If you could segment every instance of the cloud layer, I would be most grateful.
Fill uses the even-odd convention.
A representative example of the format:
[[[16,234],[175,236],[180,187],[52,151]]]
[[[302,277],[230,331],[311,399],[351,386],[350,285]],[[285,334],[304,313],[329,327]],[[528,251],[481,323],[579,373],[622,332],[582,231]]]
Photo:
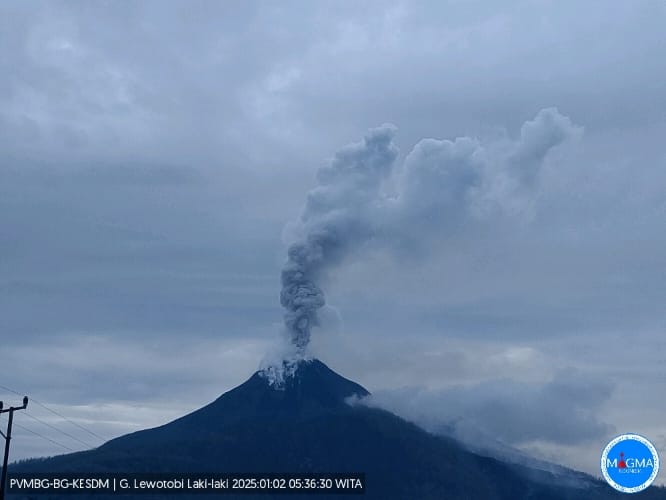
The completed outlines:
[[[157,424],[205,403],[254,372],[263,352],[281,326],[280,273],[287,247],[298,240],[298,231],[281,234],[285,221],[299,221],[306,193],[320,183],[347,187],[341,179],[316,180],[316,171],[339,146],[362,137],[370,126],[390,122],[401,126],[390,140],[400,150],[390,175],[381,182],[383,219],[365,205],[363,221],[382,222],[362,231],[371,232],[322,283],[328,306],[311,346],[333,368],[374,390],[413,386],[435,391],[451,384],[472,388],[498,379],[529,394],[531,403],[549,404],[533,395],[565,368],[581,370],[585,381],[608,380],[614,389],[600,421],[665,442],[663,388],[663,298],[666,294],[666,159],[663,151],[666,67],[663,63],[665,3],[645,0],[608,7],[607,2],[424,2],[384,1],[284,4],[248,1],[232,6],[221,2],[54,2],[0,2],[0,330],[4,385],[33,394],[68,415],[101,422],[100,432],[115,434]],[[522,445],[595,473],[604,438],[582,445],[545,442]],[[16,457],[61,451],[26,431],[11,445]],[[547,110],[553,105],[586,130],[580,141],[565,140],[581,131]],[[130,418],[137,401],[150,408],[140,422]],[[313,212],[313,222],[337,203],[334,196]],[[340,313],[336,332],[328,326],[334,306]],[[47,426],[36,430],[56,439]],[[133,369],[143,359],[146,370]]]

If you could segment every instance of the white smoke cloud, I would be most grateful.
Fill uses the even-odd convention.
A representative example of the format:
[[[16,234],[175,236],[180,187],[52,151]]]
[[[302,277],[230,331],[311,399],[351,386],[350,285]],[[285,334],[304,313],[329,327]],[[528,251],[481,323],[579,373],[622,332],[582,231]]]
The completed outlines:
[[[444,389],[406,388],[378,392],[361,400],[361,404],[383,408],[418,424],[430,432],[451,434],[465,441],[478,441],[482,436],[510,445],[525,445],[536,442],[570,445],[594,441],[611,433],[614,429],[600,419],[601,411],[612,394],[613,385],[606,381],[573,371],[559,372],[547,383],[528,383],[505,380],[490,381],[471,386],[460,386]]]
[[[322,286],[328,273],[352,253],[370,244],[384,248],[397,248],[406,242],[426,248],[432,239],[449,236],[453,231],[475,221],[501,216],[511,216],[529,211],[539,184],[539,177],[548,153],[566,140],[579,135],[582,130],[554,108],[540,110],[533,120],[524,123],[516,140],[506,138],[486,143],[474,138],[463,137],[452,140],[422,139],[409,153],[400,169],[395,168],[398,149],[394,141],[396,127],[386,124],[369,131],[362,141],[339,150],[331,161],[317,172],[318,185],[310,191],[300,219],[290,227],[293,238],[282,273],[281,303],[285,309],[284,323],[296,357],[305,355],[312,328],[319,325],[318,311],[326,304]],[[389,178],[394,189],[388,190],[386,185]]]
[[[547,153],[566,140],[580,135],[583,129],[573,125],[569,118],[562,115],[554,107],[540,110],[533,120],[523,123],[518,140],[505,139],[484,143],[469,137],[458,138],[453,141],[447,140],[424,139],[417,143],[405,160],[404,171],[399,183],[398,209],[403,225],[408,226],[415,222],[429,222],[443,230],[468,222],[470,218],[482,218],[494,215],[515,215],[527,209],[538,187],[538,181]]]

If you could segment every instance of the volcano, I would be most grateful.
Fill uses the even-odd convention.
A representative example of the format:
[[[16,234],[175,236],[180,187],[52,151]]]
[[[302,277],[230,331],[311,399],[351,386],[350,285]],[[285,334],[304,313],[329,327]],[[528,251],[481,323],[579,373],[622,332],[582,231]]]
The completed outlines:
[[[472,452],[454,439],[430,434],[418,427],[384,410],[348,403],[349,398],[360,398],[369,394],[363,387],[339,375],[318,360],[300,361],[294,374],[278,386],[261,372],[257,372],[244,383],[204,407],[162,426],[129,434],[112,440],[93,450],[15,464],[10,472],[332,472],[360,472],[366,475],[366,499],[582,499],[621,498],[608,485],[583,474],[572,471],[555,473],[510,463]],[[666,498],[664,489],[652,487],[642,493],[642,498]]]

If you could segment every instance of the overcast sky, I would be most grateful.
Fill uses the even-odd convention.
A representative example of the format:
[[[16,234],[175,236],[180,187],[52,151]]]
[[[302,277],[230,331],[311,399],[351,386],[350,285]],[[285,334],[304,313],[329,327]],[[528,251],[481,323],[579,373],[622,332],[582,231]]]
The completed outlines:
[[[376,393],[376,401],[431,428],[457,419],[541,457],[598,474],[598,458],[607,441],[620,432],[641,432],[666,454],[666,349],[664,301],[666,294],[666,74],[666,2],[495,2],[489,1],[383,2],[3,2],[0,7],[0,329],[2,340],[0,384],[32,397],[106,438],[162,423],[204,404],[251,376],[279,334],[282,312],[279,302],[280,272],[289,236],[284,226],[298,218],[318,170],[340,149],[385,122],[396,125],[396,179],[410,168],[410,153],[421,139],[468,137],[494,151],[521,139],[521,128],[542,110],[555,107],[577,133],[547,152],[518,209],[440,233],[455,208],[445,204],[425,215],[434,238],[415,230],[372,250],[356,252],[332,273],[327,283],[323,327],[313,332],[312,351],[330,366]],[[11,453],[16,458],[67,451],[20,428]],[[34,404],[31,414],[95,446],[96,438]],[[16,422],[75,450],[84,445],[23,415]],[[19,397],[0,390],[5,403]]]

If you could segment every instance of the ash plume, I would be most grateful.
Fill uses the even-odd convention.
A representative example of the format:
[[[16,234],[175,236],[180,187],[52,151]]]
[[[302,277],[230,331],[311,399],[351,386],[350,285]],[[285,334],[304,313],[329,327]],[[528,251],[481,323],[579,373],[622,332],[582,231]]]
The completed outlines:
[[[325,305],[324,293],[317,283],[328,270],[343,259],[351,247],[364,241],[372,232],[367,213],[372,204],[381,200],[381,183],[391,172],[398,150],[393,141],[395,128],[387,124],[370,131],[360,143],[353,144],[337,152],[330,164],[317,172],[318,186],[310,192],[299,225],[300,239],[289,247],[287,261],[282,270],[281,277],[282,289],[280,295],[281,304],[286,310],[284,317],[285,326],[298,353],[303,354],[310,339],[312,327],[318,324],[317,310]]]
[[[368,243],[389,249],[397,247],[405,241],[427,243],[431,237],[444,236],[454,228],[488,216],[512,216],[529,206],[538,188],[539,174],[550,150],[582,131],[554,108],[540,110],[534,119],[524,123],[516,140],[506,138],[485,143],[470,137],[447,140],[425,139],[419,141],[408,155],[400,169],[394,168],[399,151],[394,141],[395,126],[387,124],[370,130],[362,140],[339,150],[330,162],[317,172],[317,186],[309,192],[300,218],[292,228],[296,236],[288,249],[286,262],[282,270],[280,301],[285,310],[284,325],[291,347],[292,361],[305,357],[312,330],[319,323],[318,312],[326,303],[322,285],[328,272],[340,265],[350,253]],[[393,189],[388,191],[385,186],[390,178]]]

